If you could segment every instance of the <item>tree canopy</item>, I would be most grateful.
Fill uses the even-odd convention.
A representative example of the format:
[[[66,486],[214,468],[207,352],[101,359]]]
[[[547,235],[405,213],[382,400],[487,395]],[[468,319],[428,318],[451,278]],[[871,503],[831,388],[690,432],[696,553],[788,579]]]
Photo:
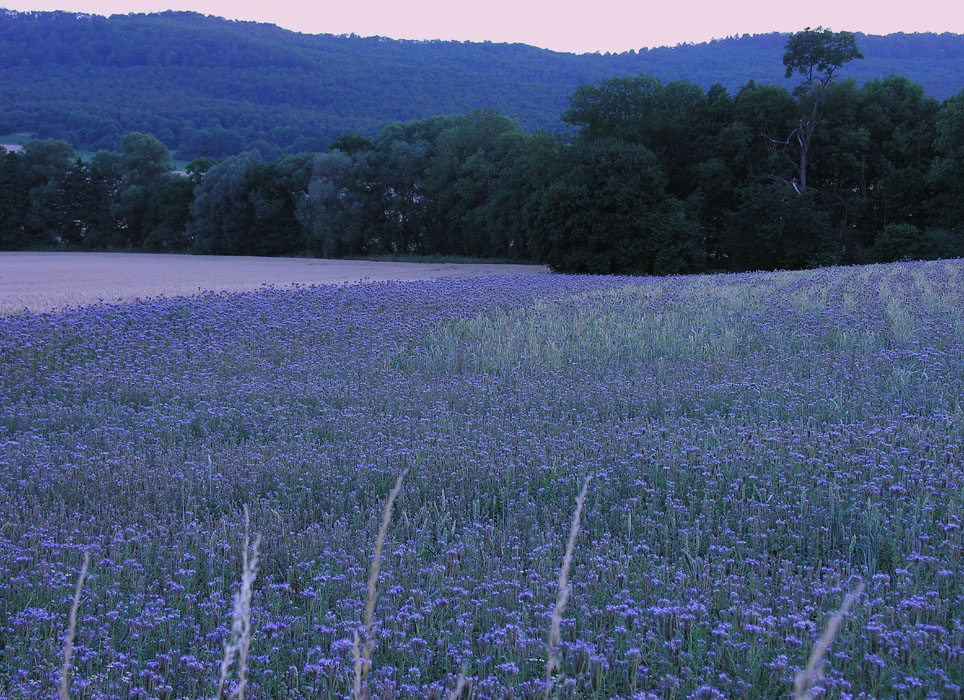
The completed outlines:
[[[820,27],[814,30],[808,27],[802,31],[791,34],[787,42],[782,64],[786,67],[785,77],[790,78],[795,73],[804,76],[804,84],[808,90],[818,85],[824,88],[832,80],[836,71],[850,61],[864,58],[857,48],[855,34],[846,31],[836,32]]]
[[[130,131],[154,135],[182,161],[202,156],[221,158],[254,149],[268,162],[285,153],[321,152],[340,134],[353,132],[372,139],[389,123],[493,109],[517,121],[526,130],[559,130],[569,95],[581,85],[643,73],[669,84],[686,80],[706,91],[717,82],[734,95],[750,78],[764,84],[787,85],[781,58],[786,50],[787,34],[746,35],[697,44],[610,54],[571,55],[518,44],[398,41],[379,37],[304,35],[263,24],[230,21],[188,12],[102,16],[59,12],[0,12],[0,135],[26,132],[39,139],[61,139],[82,150],[119,149],[121,137]],[[964,82],[964,36],[895,34],[885,37],[855,35],[867,59],[847,68],[859,84],[895,73],[908,76],[936,98],[945,99],[959,92]]]
[[[676,274],[701,271],[794,268],[828,264],[964,255],[964,92],[941,104],[908,78],[894,75],[860,84],[852,78],[837,81],[837,70],[858,54],[850,37],[808,29],[789,38],[786,52],[807,89],[794,91],[750,80],[732,94],[722,83],[705,88],[688,80],[665,81],[650,75],[607,78],[576,88],[563,117],[570,133],[529,132],[517,121],[492,109],[390,123],[372,137],[351,129],[333,139],[330,148],[285,155],[264,145],[218,159],[201,157],[174,173],[169,148],[154,134],[133,131],[118,137],[118,150],[101,150],[82,159],[64,140],[28,139],[20,151],[0,157],[0,247],[10,249],[58,246],[91,249],[187,250],[221,254],[359,256],[443,255],[542,261],[559,270],[598,273]]]

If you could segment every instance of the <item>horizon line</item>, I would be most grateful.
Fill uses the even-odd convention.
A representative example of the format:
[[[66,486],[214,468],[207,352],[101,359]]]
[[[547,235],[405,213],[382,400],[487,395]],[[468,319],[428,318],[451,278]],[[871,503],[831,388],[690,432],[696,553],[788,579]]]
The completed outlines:
[[[286,26],[277,22],[229,17],[192,10],[169,9],[148,12],[144,11],[118,12],[107,14],[75,10],[18,10],[0,6],[0,13],[8,15],[48,15],[57,14],[72,15],[78,19],[99,17],[105,19],[116,17],[145,17],[171,15],[190,15],[227,22],[268,26],[303,36],[316,37],[356,38],[366,40],[384,40],[414,43],[489,44],[509,46],[524,46],[554,53],[578,56],[607,55],[618,55],[691,46],[709,45],[713,43],[774,35],[789,35],[795,32],[776,29],[764,32],[748,32],[704,39],[626,49],[619,51],[612,50],[578,51],[556,49],[520,41],[506,41],[483,39],[406,38],[379,34],[363,35],[353,32],[344,33],[303,31]],[[945,31],[917,31],[909,32],[901,31],[878,34],[860,31],[840,30],[849,31],[858,36],[886,38],[892,36],[964,36],[964,33]]]

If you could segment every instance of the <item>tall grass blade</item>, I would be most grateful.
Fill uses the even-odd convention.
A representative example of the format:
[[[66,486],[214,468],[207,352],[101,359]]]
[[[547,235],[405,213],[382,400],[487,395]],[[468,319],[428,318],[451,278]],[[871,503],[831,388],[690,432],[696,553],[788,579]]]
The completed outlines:
[[[256,577],[259,557],[260,535],[256,536],[252,545],[250,539],[249,512],[246,504],[244,510],[245,527],[242,554],[242,575],[240,588],[234,599],[231,634],[225,645],[225,654],[221,664],[218,691],[218,698],[224,698],[224,690],[230,668],[237,655],[238,663],[237,686],[229,695],[239,700],[243,700],[246,686],[247,665],[252,636],[251,602],[254,581]]]
[[[823,676],[822,661],[834,639],[844,618],[864,590],[864,583],[860,583],[857,588],[848,594],[839,610],[830,620],[824,633],[814,646],[805,669],[796,674],[794,688],[794,700],[812,700],[818,696],[813,691],[813,684]]]
[[[64,647],[64,654],[58,694],[59,700],[68,700],[70,664],[73,652],[73,642],[76,630],[76,619],[82,593],[83,584],[87,574],[89,565],[89,553],[84,551],[82,566],[79,574],[71,607],[69,612],[68,627]]]
[[[392,511],[394,503],[401,490],[403,480],[409,470],[405,469],[397,478],[394,486],[390,493],[386,502],[381,523],[375,544],[374,555],[370,569],[365,610],[365,623],[366,639],[360,658],[358,654],[359,639],[356,631],[353,650],[355,662],[355,678],[353,692],[353,700],[362,700],[362,691],[361,687],[371,665],[371,660],[374,647],[373,628],[373,614],[377,599],[377,587],[381,563],[383,545],[391,520]]]
[[[546,672],[545,698],[548,700],[553,686],[553,674],[559,667],[558,649],[562,616],[569,597],[568,577],[577,536],[579,531],[581,514],[591,478],[587,477],[577,499],[566,549],[559,576],[557,597],[551,622],[548,645],[548,656]]]
[[[466,673],[467,671],[466,667],[463,665],[453,690],[447,695],[447,700],[459,700],[467,683]]]

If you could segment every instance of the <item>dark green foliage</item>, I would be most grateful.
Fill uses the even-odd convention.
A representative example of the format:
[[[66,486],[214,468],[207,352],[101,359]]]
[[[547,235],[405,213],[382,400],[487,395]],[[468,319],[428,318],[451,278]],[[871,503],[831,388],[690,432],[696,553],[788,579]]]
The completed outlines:
[[[587,138],[609,137],[643,144],[649,147],[654,139],[647,126],[652,124],[654,113],[661,109],[664,87],[660,79],[647,75],[614,78],[580,86],[570,98],[570,108],[562,116],[563,121],[580,129],[581,134]]]
[[[565,122],[580,128],[580,136],[587,138],[607,137],[643,145],[656,154],[666,173],[668,191],[674,195],[687,196],[692,193],[694,180],[692,169],[702,158],[700,151],[713,131],[719,129],[719,124],[713,122],[705,94],[699,86],[684,80],[665,85],[657,78],[641,75],[601,81],[598,85],[582,85],[571,98],[571,107],[562,117]]]
[[[686,202],[670,197],[660,204],[654,215],[650,217],[653,255],[651,272],[658,275],[695,273],[705,271],[707,263],[707,254],[698,216],[701,203],[700,197],[695,196]]]
[[[208,157],[200,157],[190,161],[185,168],[185,172],[193,186],[197,186],[203,178],[206,172],[218,163],[215,159]]]
[[[329,146],[329,150],[338,150],[350,155],[362,151],[371,149],[374,145],[371,140],[361,135],[353,133],[346,133],[333,140]]]
[[[86,185],[90,194],[90,201],[87,206],[83,225],[84,229],[83,246],[90,249],[113,248],[124,248],[127,244],[127,233],[125,223],[118,219],[117,205],[124,188],[125,173],[122,154],[104,150],[96,153],[86,167]]]
[[[29,198],[24,158],[15,152],[0,154],[0,248],[7,250],[25,248],[31,244],[25,225],[27,211],[29,207]]]
[[[126,182],[131,185],[148,185],[171,170],[171,157],[167,147],[152,135],[139,133],[130,133],[121,138],[120,149],[122,156],[122,164],[126,174]]]
[[[153,136],[139,133],[130,133],[121,138],[120,170],[122,174],[118,189],[111,208],[111,213],[116,222],[116,228],[123,232],[123,238],[115,237],[115,244],[136,248],[145,247],[156,250],[171,248],[178,235],[183,235],[185,215],[190,202],[188,197],[172,195],[180,187],[172,182],[170,154],[166,146]],[[172,227],[180,227],[180,232],[175,232]],[[180,209],[174,205],[180,200]]]
[[[434,229],[433,212],[426,186],[426,178],[441,135],[453,125],[453,120],[444,116],[413,122],[390,125],[380,132],[373,149],[365,151],[360,161],[361,172],[368,186],[368,195],[378,202],[378,208],[371,232],[371,253],[425,253],[425,243]]]
[[[69,197],[66,192],[67,181],[74,166],[75,153],[68,143],[57,140],[35,140],[24,143],[23,187],[26,191],[27,205],[21,222],[24,242],[31,246],[56,244],[69,241],[72,237],[72,224],[69,214]]]
[[[878,235],[871,250],[872,258],[875,262],[892,262],[906,260],[920,260],[959,257],[964,256],[964,235],[951,233],[940,229],[928,229],[923,231],[916,226],[909,224],[890,224]]]
[[[280,153],[322,151],[340,133],[355,132],[371,138],[389,123],[492,108],[518,121],[525,129],[558,129],[569,95],[580,85],[625,75],[649,74],[667,83],[688,80],[705,89],[718,82],[734,93],[750,79],[785,85],[783,57],[787,34],[746,35],[711,42],[613,54],[572,55],[516,44],[391,40],[375,37],[302,35],[269,25],[230,21],[182,11],[148,15],[79,16],[75,13],[5,13],[0,18],[0,134],[27,130],[41,138],[60,138],[92,150],[118,148],[123,133],[153,133],[183,160],[203,155],[220,158],[255,149],[268,161]],[[924,85],[928,93],[943,100],[961,90],[964,38],[956,35],[897,34],[886,37],[856,35],[866,60],[848,70],[859,83],[896,72]]]
[[[255,152],[249,152],[225,160],[209,170],[195,191],[195,197],[190,208],[191,219],[187,231],[188,235],[194,242],[194,250],[199,253],[224,254],[240,250],[253,250],[255,246],[254,235],[255,217],[253,208],[248,200],[248,191],[252,183],[254,171],[264,166],[260,156]]]
[[[654,227],[659,205],[665,198],[665,177],[653,152],[645,146],[610,137],[579,139],[560,153],[556,177],[535,204],[532,246],[537,255],[554,269],[602,274],[635,272],[646,273],[654,271],[656,237]]]
[[[787,68],[806,77],[798,92],[750,80],[732,97],[722,83],[704,88],[688,79],[666,82],[648,75],[607,79],[577,88],[563,117],[576,134],[527,133],[518,122],[493,110],[391,123],[371,138],[361,130],[338,135],[327,150],[293,126],[274,127],[249,150],[223,159],[195,158],[182,173],[172,173],[170,153],[161,138],[138,131],[117,137],[121,152],[101,151],[85,164],[65,141],[29,140],[22,154],[6,154],[0,162],[0,246],[10,249],[56,245],[249,255],[426,256],[536,260],[560,271],[655,274],[806,267],[835,263],[943,257],[964,254],[964,93],[942,105],[905,77],[890,76],[865,83],[831,81],[840,66],[858,56],[853,35],[805,31],[791,36],[786,48]],[[240,133],[222,126],[199,128],[186,122],[181,131],[195,140]],[[311,145],[315,151],[277,157],[283,148]],[[227,153],[239,147],[238,142],[202,149]]]
[[[900,260],[911,260],[923,257],[924,249],[922,233],[918,227],[910,224],[891,224],[886,226],[874,242],[873,253],[875,260],[879,262],[892,262]]]
[[[142,246],[149,250],[161,252],[183,251],[189,247],[191,242],[186,232],[189,215],[189,208],[193,199],[194,185],[191,180],[183,176],[167,173],[156,179],[149,190],[150,211],[148,233]]]
[[[190,219],[186,233],[196,252],[213,254],[283,255],[301,251],[305,245],[296,212],[298,202],[307,197],[309,165],[309,157],[305,155],[287,157],[273,163],[264,163],[257,152],[252,151],[226,159],[209,170],[196,188],[190,208]]]
[[[751,80],[739,92],[734,99],[733,122],[724,128],[724,132],[717,147],[726,154],[738,184],[770,182],[785,182],[792,179],[796,163],[783,147],[787,132],[798,115],[798,108],[789,92],[781,87],[761,84]]]
[[[298,217],[305,235],[306,245],[313,254],[324,257],[341,257],[353,254],[367,253],[366,225],[372,217],[372,207],[365,205],[370,198],[367,183],[360,179],[356,159],[340,150],[316,156],[312,164],[307,198],[297,210]]]
[[[522,215],[527,190],[520,172],[527,137],[515,122],[492,112],[481,112],[457,119],[435,118],[387,126],[374,141],[353,134],[340,137],[333,144],[332,152],[315,157],[307,198],[298,213],[312,252],[328,256],[434,253],[492,257],[519,256],[525,248]]]
[[[431,239],[426,241],[427,249],[437,253],[481,257],[517,258],[527,256],[527,230],[524,212],[527,200],[531,196],[526,151],[528,137],[515,121],[491,111],[483,111],[462,118],[441,136],[426,177],[426,192],[434,211]]]
[[[846,31],[836,32],[819,27],[815,31],[808,27],[802,31],[792,34],[786,44],[783,62],[786,69],[784,77],[789,78],[796,73],[803,76],[807,91],[815,83],[828,84],[836,71],[844,64],[855,59],[865,58],[857,49],[855,34]]]
[[[958,227],[957,231],[949,231],[938,228],[929,228],[924,230],[922,243],[923,255],[926,259],[935,259],[964,258],[964,227]]]
[[[894,223],[920,223],[931,214],[921,206],[930,196],[926,179],[935,155],[936,121],[941,106],[935,100],[925,97],[921,87],[899,75],[869,82],[858,90],[853,80],[832,86],[826,92],[821,110],[820,127],[814,140],[811,155],[812,176],[811,185],[819,189],[823,207],[832,212],[849,231],[852,244],[867,245],[886,225]]]
[[[931,207],[935,214],[936,221],[943,227],[956,229],[964,234],[964,89],[958,95],[947,101],[937,119],[936,128],[937,133],[936,146],[937,154],[927,175],[927,181],[933,193]]]
[[[727,269],[738,271],[762,269],[800,269],[834,262],[831,244],[831,229],[829,215],[817,208],[813,192],[801,196],[781,184],[747,186],[738,192],[738,204],[728,217],[720,253],[721,258]]]

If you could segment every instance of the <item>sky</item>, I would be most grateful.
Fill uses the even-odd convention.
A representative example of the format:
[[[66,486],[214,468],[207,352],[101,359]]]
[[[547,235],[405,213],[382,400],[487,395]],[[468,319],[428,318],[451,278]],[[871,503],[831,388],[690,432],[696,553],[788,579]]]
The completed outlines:
[[[187,10],[234,19],[267,22],[305,33],[377,35],[395,38],[517,42],[566,52],[614,52],[691,42],[696,43],[734,35],[799,30],[807,26],[880,34],[896,32],[943,32],[964,33],[964,3],[959,0],[810,0],[803,2],[783,0],[635,0],[406,0],[326,0],[305,3],[294,0],[83,0],[0,0],[0,5],[15,10],[64,10],[102,14]]]

